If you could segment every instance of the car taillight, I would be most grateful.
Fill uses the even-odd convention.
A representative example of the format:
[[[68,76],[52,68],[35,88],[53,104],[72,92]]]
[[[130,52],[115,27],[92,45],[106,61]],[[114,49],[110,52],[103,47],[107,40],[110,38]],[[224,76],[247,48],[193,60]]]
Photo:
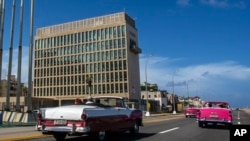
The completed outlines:
[[[232,117],[232,113],[233,112],[229,111],[229,116]]]
[[[86,120],[87,117],[86,114],[83,113],[81,116],[81,119]]]
[[[42,119],[42,114],[40,113],[38,113],[37,116],[38,119]]]
[[[200,115],[200,110],[197,110],[196,116],[199,117]]]

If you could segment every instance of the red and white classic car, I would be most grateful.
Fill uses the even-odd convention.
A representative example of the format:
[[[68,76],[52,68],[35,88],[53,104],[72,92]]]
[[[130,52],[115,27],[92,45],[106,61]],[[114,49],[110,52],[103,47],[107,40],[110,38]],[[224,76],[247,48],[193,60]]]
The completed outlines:
[[[186,118],[191,117],[196,117],[197,113],[199,110],[199,108],[193,107],[187,107],[184,112]]]
[[[212,123],[213,125],[220,124],[224,124],[229,126],[232,125],[233,118],[231,109],[230,108],[228,103],[226,102],[206,102],[205,105],[205,107],[200,108],[198,112],[196,117],[198,122],[198,126],[201,127],[205,127],[208,123]]]
[[[94,135],[98,137],[98,139],[102,141],[106,139],[107,132],[114,132],[129,131],[135,134],[139,132],[139,126],[142,126],[142,111],[137,109],[131,109],[126,107],[123,97],[103,96],[104,97],[93,97],[91,100],[81,104],[77,104],[46,109],[44,117],[39,116],[43,120],[42,125],[42,130],[43,134],[52,134],[56,140],[60,141],[65,139],[67,135],[75,135],[80,136],[86,134],[90,135]]]

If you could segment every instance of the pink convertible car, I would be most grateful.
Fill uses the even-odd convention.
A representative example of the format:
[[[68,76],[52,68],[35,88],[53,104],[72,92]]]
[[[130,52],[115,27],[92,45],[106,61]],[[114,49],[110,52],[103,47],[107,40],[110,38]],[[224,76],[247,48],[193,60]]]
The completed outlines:
[[[230,108],[228,103],[226,102],[217,102],[209,101],[211,102],[206,102],[204,107],[200,108],[198,112],[196,117],[198,122],[198,126],[201,127],[205,127],[208,123],[212,123],[214,125],[219,124],[232,125],[233,118],[231,109]]]
[[[187,119],[189,116],[189,118],[192,117],[196,117],[197,113],[199,110],[199,108],[193,107],[189,107],[185,109],[184,113]]]

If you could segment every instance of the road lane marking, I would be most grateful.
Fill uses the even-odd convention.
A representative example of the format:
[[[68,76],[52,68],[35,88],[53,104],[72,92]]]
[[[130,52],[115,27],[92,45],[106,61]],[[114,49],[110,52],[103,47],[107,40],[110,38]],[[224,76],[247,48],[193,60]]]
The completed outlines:
[[[166,133],[171,131],[179,129],[179,127],[174,127],[176,128],[169,129],[158,133],[161,134]]]

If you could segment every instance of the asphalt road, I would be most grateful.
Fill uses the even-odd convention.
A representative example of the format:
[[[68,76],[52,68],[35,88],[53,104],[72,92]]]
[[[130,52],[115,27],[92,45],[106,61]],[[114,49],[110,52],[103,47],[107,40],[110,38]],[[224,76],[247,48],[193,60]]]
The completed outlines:
[[[181,118],[169,120],[164,120],[164,116],[163,118],[162,116],[158,122],[149,122],[145,124],[145,126],[140,128],[140,134],[136,136],[134,136],[128,133],[124,133],[114,134],[110,135],[109,140],[114,141],[167,141],[165,140],[174,141],[184,141],[182,140],[189,141],[229,141],[230,136],[229,133],[229,128],[226,126],[222,125],[212,126],[212,125],[205,128],[202,128],[198,127],[197,123],[195,118]],[[243,112],[234,111],[233,113],[234,119],[235,119],[233,124],[246,124],[250,125],[250,115]],[[67,136],[66,141],[93,141],[96,140],[88,136],[83,136],[81,137],[68,137]],[[29,140],[32,141],[55,141],[55,139],[51,136],[50,136],[46,138],[35,139]]]

